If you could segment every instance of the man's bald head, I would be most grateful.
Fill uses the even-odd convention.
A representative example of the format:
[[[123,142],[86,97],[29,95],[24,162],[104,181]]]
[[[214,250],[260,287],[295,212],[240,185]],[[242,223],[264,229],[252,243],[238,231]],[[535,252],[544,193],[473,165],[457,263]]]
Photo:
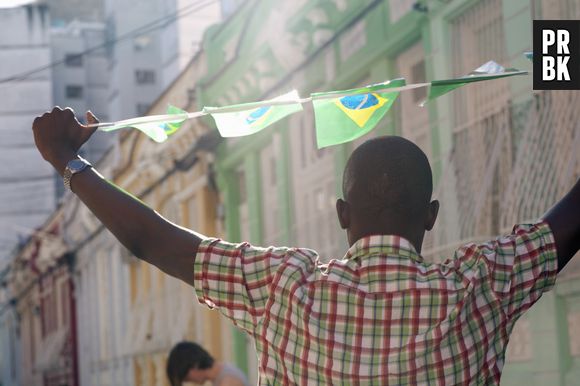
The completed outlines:
[[[344,229],[354,225],[363,236],[367,233],[408,233],[410,229],[421,229],[423,233],[430,223],[430,212],[432,189],[432,173],[427,157],[417,145],[401,137],[393,136],[385,136],[366,141],[353,152],[346,165],[343,178],[343,196],[349,208],[349,217],[347,226],[341,221]],[[339,207],[339,218],[342,212]]]

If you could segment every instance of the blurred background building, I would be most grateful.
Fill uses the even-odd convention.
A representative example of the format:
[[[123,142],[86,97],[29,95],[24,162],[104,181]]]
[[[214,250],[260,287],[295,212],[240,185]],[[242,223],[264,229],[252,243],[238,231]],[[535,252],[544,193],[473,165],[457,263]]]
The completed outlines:
[[[437,226],[425,238],[423,254],[433,262],[451,257],[453,250],[466,241],[484,240],[510,230],[515,223],[539,217],[563,195],[580,176],[580,91],[532,91],[530,75],[469,85],[420,108],[418,104],[427,97],[424,89],[406,91],[374,131],[353,143],[317,150],[312,107],[250,137],[219,140],[211,119],[192,120],[164,144],[156,144],[136,131],[122,133],[97,165],[104,174],[176,223],[233,241],[308,247],[318,250],[323,258],[342,258],[348,245],[336,219],[334,203],[341,194],[342,170],[350,152],[367,138],[387,134],[402,135],[416,142],[427,154],[434,169],[435,196],[442,204]],[[138,115],[163,113],[168,102],[188,111],[271,98],[295,88],[304,96],[311,92],[346,89],[404,76],[409,84],[464,75],[490,59],[510,68],[532,69],[523,52],[532,50],[532,19],[580,19],[580,0],[412,0],[186,1],[105,1],[80,22],[67,19],[52,36],[65,42],[52,50],[53,60],[60,58],[73,67],[43,82],[48,94],[38,108],[60,97],[82,110],[105,104],[102,115],[111,120]],[[165,385],[165,357],[173,344],[182,339],[198,340],[219,358],[231,361],[248,373],[253,384],[257,379],[257,358],[250,340],[217,314],[198,305],[192,289],[131,256],[70,193],[43,226],[29,236],[0,273],[0,333],[3,339],[0,363],[3,384],[51,384],[57,372],[68,385]],[[501,385],[576,385],[580,375],[580,261],[578,255],[559,277],[557,286],[517,322],[509,347]],[[82,56],[82,65],[97,67],[105,73],[79,69],[77,56],[91,40],[107,42],[104,51]],[[93,99],[66,100],[67,81],[83,87],[83,99],[95,92]],[[43,311],[53,292],[59,290],[56,322]],[[33,112],[19,114],[28,134]],[[27,19],[27,7],[11,13]],[[49,285],[48,278],[71,287]],[[25,81],[9,87],[25,87]]]
[[[95,115],[104,121],[109,119],[108,95],[109,91],[109,66],[105,51],[105,25],[100,22],[92,22],[80,21],[76,19],[62,26],[56,25],[51,28],[51,50],[53,63],[61,63],[52,68],[53,84],[53,100],[56,106],[70,106],[77,114],[79,120],[84,121],[84,112],[90,109]],[[101,158],[106,150],[114,143],[114,136],[101,132],[97,132],[83,149],[83,156],[97,160]],[[60,198],[64,192],[63,184],[57,183],[57,196]]]
[[[104,19],[104,4],[103,0],[44,0],[43,2],[49,7],[50,11],[51,26],[64,26],[73,21],[78,20],[91,23],[92,22],[102,22]]]
[[[63,197],[62,182],[35,151],[30,129],[32,118],[57,105],[72,107],[83,121],[85,111],[91,109],[102,121],[145,114],[149,107],[180,73],[199,49],[205,28],[221,19],[221,3],[213,1],[156,0],[115,2],[82,0],[0,1],[1,47],[0,86],[9,97],[0,113],[2,148],[0,223],[2,230],[0,255],[0,301],[0,335],[2,350],[0,354],[0,384],[106,384],[108,379],[115,385],[120,379],[131,385],[134,377],[132,363],[119,337],[130,327],[124,324],[120,330],[115,330],[116,313],[100,322],[97,335],[77,334],[63,315],[76,315],[76,299],[102,299],[101,292],[108,290],[113,294],[111,309],[121,313],[126,281],[112,288],[107,281],[123,280],[122,272],[118,246],[109,239],[110,251],[107,243],[88,244],[95,262],[89,264],[82,260],[84,250],[79,245],[79,264],[76,253],[45,256],[40,267],[36,263],[38,251],[44,241],[44,222],[51,213],[68,213],[70,197]],[[97,133],[83,149],[83,155],[95,163],[114,145],[120,147],[115,135]],[[104,258],[114,262],[112,269],[121,276],[102,276],[102,280],[80,281],[82,271],[102,266]],[[96,302],[97,309],[79,309],[79,325],[94,326],[94,310],[107,315],[108,306]],[[53,292],[55,310],[46,315],[43,293]],[[72,285],[67,291],[60,288],[48,290],[47,282],[63,281]],[[102,342],[114,336],[122,355]],[[119,160],[118,151],[110,151],[107,159]],[[78,280],[72,281],[73,267],[78,273]],[[231,4],[224,9],[231,13],[236,4]],[[81,339],[81,351],[77,350],[77,339]],[[80,302],[81,307],[90,307],[90,303]],[[53,327],[45,329],[45,322]],[[120,361],[120,355],[129,362]],[[53,317],[58,320],[46,322]]]
[[[125,0],[105,0],[105,19],[108,42],[126,37],[121,44],[107,44],[107,50],[109,57],[110,85],[108,98],[110,119],[116,120],[145,114],[154,100],[167,88],[199,48],[205,29],[212,24],[218,22],[221,16],[219,2],[215,1],[157,0],[142,1]]]
[[[41,157],[35,149],[34,141],[30,133],[31,118],[43,112],[53,104],[52,93],[53,81],[50,69],[44,69],[26,77],[12,76],[16,74],[25,73],[51,61],[50,41],[48,8],[44,4],[31,4],[15,8],[0,8],[0,95],[4,96],[0,115],[0,267],[4,264],[15,246],[25,241],[26,237],[35,227],[43,222],[55,208],[56,202],[53,170]]]

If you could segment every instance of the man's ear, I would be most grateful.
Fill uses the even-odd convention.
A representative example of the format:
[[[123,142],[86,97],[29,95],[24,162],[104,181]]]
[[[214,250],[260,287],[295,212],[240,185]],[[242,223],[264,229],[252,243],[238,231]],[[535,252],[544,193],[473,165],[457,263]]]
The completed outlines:
[[[350,209],[349,204],[345,201],[339,198],[336,202],[336,208],[339,222],[342,229],[348,229],[350,226]]]
[[[429,205],[428,212],[425,225],[425,229],[428,231],[432,230],[433,227],[437,218],[438,213],[439,209],[439,201],[437,200],[433,200]]]

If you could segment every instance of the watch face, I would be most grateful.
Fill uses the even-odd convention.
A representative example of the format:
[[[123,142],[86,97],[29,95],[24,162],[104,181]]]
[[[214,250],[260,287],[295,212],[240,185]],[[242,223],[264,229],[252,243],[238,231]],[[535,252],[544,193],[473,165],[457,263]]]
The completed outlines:
[[[86,163],[81,160],[77,159],[73,160],[71,160],[68,165],[72,172],[83,170],[87,165]]]

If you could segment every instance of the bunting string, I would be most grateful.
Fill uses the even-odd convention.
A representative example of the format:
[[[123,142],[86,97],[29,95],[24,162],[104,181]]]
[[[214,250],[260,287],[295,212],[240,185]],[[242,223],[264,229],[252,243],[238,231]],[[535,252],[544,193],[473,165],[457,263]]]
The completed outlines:
[[[512,68],[506,69],[493,61],[489,61],[469,74],[462,77],[407,85],[404,78],[394,79],[381,83],[349,90],[314,93],[309,97],[301,98],[296,90],[269,100],[219,107],[205,107],[200,111],[188,112],[171,105],[168,106],[167,114],[146,116],[117,121],[87,125],[91,127],[97,127],[102,131],[112,131],[129,127],[138,129],[157,142],[164,142],[172,134],[177,131],[186,120],[208,115],[213,117],[220,135],[224,137],[235,137],[253,134],[289,115],[302,110],[302,104],[312,103],[314,108],[317,145],[321,148],[351,141],[371,131],[391,107],[399,93],[419,88],[429,87],[427,100],[420,104],[422,106],[434,99],[469,83],[490,80],[519,75],[527,75],[529,71],[522,71]],[[530,57],[531,53],[525,53],[526,57]]]

